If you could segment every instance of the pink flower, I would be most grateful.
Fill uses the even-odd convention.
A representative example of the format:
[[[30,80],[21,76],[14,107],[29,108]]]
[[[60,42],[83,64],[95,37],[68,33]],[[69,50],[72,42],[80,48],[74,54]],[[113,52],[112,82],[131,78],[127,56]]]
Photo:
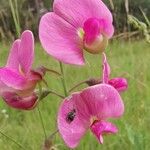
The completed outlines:
[[[110,67],[107,61],[107,59],[105,53],[103,53],[103,74],[102,79],[103,83],[109,84],[119,91],[120,92],[125,91],[127,89],[128,85],[127,80],[124,78],[118,77],[110,79],[109,78],[110,74],[111,70],[110,72]]]
[[[128,86],[126,79],[122,78],[114,78],[110,80],[109,81],[110,71],[110,67],[107,61],[107,59],[105,53],[103,53],[103,69],[102,80],[99,84],[89,87],[85,89],[80,92],[73,93],[71,96],[66,98],[62,103],[59,110],[58,117],[58,121],[57,119],[59,131],[66,144],[71,148],[72,148],[76,147],[79,143],[80,140],[87,131],[89,128],[96,137],[101,144],[103,143],[103,135],[106,134],[113,133],[117,133],[118,131],[117,127],[113,124],[107,121],[110,118],[117,118],[123,115],[124,109],[124,105],[122,100],[119,94],[120,91],[123,91],[127,89],[127,84]]]
[[[89,52],[94,54],[102,52],[106,48],[108,39],[112,37],[114,30],[112,23],[113,19],[111,13],[102,0],[55,0],[53,6],[53,12],[46,13],[41,19],[39,27],[39,35],[42,45],[47,52],[55,58],[62,62],[70,64],[83,65],[84,63],[83,51],[84,49]]]
[[[5,67],[0,68],[0,94],[6,103],[10,106],[14,108],[27,110],[30,109],[34,108],[36,106],[38,97],[36,95],[34,91],[35,88],[38,81],[42,80],[42,75],[36,71],[32,71],[31,68],[33,62],[34,54],[34,39],[33,35],[31,31],[26,30],[22,33],[21,38],[16,40],[13,44]]]
[[[103,143],[103,134],[112,133],[117,133],[118,129],[115,125],[107,121],[107,119],[112,118],[116,118],[121,117],[124,111],[124,105],[118,91],[115,88],[108,84],[102,83],[103,84],[98,84],[87,88],[80,92],[74,93],[69,97],[66,98],[62,103],[59,110],[57,123],[58,121],[58,128],[61,135],[67,146],[71,148],[75,148],[79,143],[80,140],[87,131],[90,128],[92,132],[97,138],[100,143]]]

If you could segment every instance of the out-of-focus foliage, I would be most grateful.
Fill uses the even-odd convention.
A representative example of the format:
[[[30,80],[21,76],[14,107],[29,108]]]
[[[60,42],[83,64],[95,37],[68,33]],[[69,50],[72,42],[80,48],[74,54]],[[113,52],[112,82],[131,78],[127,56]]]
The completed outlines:
[[[147,24],[141,21],[140,21],[135,17],[131,15],[128,15],[128,22],[132,25],[134,25],[132,26],[138,29],[138,30],[142,32],[145,37],[145,39],[149,44],[150,42],[150,33],[149,35],[150,30],[149,32],[150,27],[149,20],[147,20]],[[145,17],[147,18],[146,15]]]
[[[21,32],[25,29],[29,29],[33,31],[36,37],[38,37],[38,25],[40,16],[51,9],[52,8],[53,0],[6,0],[0,0],[0,40],[5,39],[3,40],[9,39],[7,38],[12,39],[16,37],[16,29],[12,14],[11,8],[9,2],[10,1],[13,3],[16,1],[18,6],[17,10],[19,15],[20,24]],[[143,22],[145,22],[145,20],[140,10],[140,7],[150,21],[150,14],[149,16],[150,8],[150,1],[148,0],[120,0],[103,0],[108,6],[112,12],[114,17],[114,22],[116,34],[135,30],[136,29],[129,26],[127,18],[128,14],[128,13],[131,15],[135,17],[139,20]],[[127,1],[128,4],[126,9],[125,5]],[[128,12],[127,13],[127,8],[130,11]]]
[[[46,4],[48,8],[48,4],[47,3],[43,3],[43,0],[10,0],[12,2],[16,12],[18,12],[19,16],[18,16],[19,18],[21,31],[26,30],[24,29],[29,29],[33,31],[36,37],[37,37],[38,32],[38,27],[39,19],[42,14],[47,11],[46,8]],[[9,1],[9,0],[1,0],[0,3],[0,40],[6,40],[7,38],[12,39],[16,37],[16,29],[14,19],[12,13],[11,7]],[[16,11],[15,1],[17,2],[17,9]]]
[[[147,17],[148,15],[149,21],[150,19],[150,1],[148,0],[105,0],[108,5],[109,5],[110,9],[112,9],[111,4],[112,1],[114,8],[115,9],[111,11],[113,12],[114,11],[116,19],[115,22],[116,20],[116,28],[117,32],[123,32],[127,31],[127,15],[128,15],[125,8],[125,2],[128,1],[128,4],[129,14],[131,14],[140,20],[144,22],[145,22],[144,18],[140,10],[141,8]]]
[[[139,19],[139,20],[144,21],[143,14],[142,16],[141,12],[139,8],[143,8],[141,9],[145,12],[146,16],[148,16],[150,20],[150,1],[148,0],[135,0],[137,1],[133,0],[129,0],[130,6],[129,5],[130,11],[130,13]]]

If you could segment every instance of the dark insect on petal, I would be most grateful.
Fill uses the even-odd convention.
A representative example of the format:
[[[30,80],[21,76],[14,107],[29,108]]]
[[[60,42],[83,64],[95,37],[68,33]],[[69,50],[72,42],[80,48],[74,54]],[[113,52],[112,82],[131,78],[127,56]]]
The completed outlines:
[[[68,113],[66,117],[66,121],[69,123],[71,123],[74,119],[76,115],[76,110],[74,109]]]

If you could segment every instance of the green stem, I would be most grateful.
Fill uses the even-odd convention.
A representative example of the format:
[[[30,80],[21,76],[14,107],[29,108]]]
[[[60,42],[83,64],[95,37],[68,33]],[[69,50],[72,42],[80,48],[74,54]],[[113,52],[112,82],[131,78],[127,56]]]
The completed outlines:
[[[42,93],[39,98],[40,102],[42,100],[50,94],[52,94],[59,97],[59,98],[64,99],[65,97],[60,94],[57,93],[57,92],[50,90],[46,90],[44,91],[43,89]]]
[[[51,134],[50,135],[48,138],[49,139],[54,138],[52,137],[60,131],[58,129]]]
[[[18,38],[19,36],[20,38],[20,32],[21,30],[20,29],[19,20],[17,20],[17,16],[14,6],[12,2],[12,0],[9,0],[9,4],[10,4],[11,11],[15,25],[16,30]]]
[[[59,132],[58,129],[51,134],[50,135],[47,139],[46,138],[43,146],[43,149],[41,150],[48,150],[53,149],[52,146],[53,146],[53,142],[52,142],[55,135]]]
[[[75,89],[81,85],[86,84],[88,84],[86,83],[90,80],[84,80],[86,81],[81,81],[81,82],[73,86],[69,91],[70,92],[71,92]]]
[[[37,108],[39,115],[41,123],[45,137],[45,139],[47,139],[46,130],[45,129],[43,120],[41,112],[39,106]],[[39,93],[40,97],[39,95],[40,98],[42,94],[42,88],[40,83],[38,85],[39,89]]]
[[[19,29],[19,35],[20,33],[20,29],[21,31],[20,26],[19,11],[18,4],[17,0],[15,0],[15,6],[16,10],[15,8],[16,12],[15,10],[16,16],[16,18]]]
[[[7,135],[5,134],[1,131],[0,132],[1,136],[2,135],[17,145],[24,150],[26,150],[22,145],[18,143],[13,139]]]
[[[45,138],[46,139],[47,139],[46,130],[45,129],[43,120],[41,112],[39,107],[37,107],[37,108],[41,122],[41,123],[43,130]]]
[[[61,73],[62,75],[61,79],[64,91],[65,96],[68,96],[68,94],[65,80],[65,76],[63,66],[64,65],[60,62],[59,61]]]
[[[40,83],[40,81],[38,84],[39,93],[40,97],[42,93],[42,87]]]

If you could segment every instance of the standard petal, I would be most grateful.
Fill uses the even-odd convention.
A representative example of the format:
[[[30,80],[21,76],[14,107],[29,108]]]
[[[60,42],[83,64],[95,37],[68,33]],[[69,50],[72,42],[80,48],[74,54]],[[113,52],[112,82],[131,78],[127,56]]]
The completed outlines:
[[[93,133],[97,138],[102,145],[103,143],[103,134],[110,134],[110,133],[114,134],[118,132],[118,131],[117,127],[113,124],[109,122],[103,121],[97,121],[93,123],[90,128]]]
[[[74,148],[78,145],[81,138],[85,133],[89,125],[89,120],[86,118],[80,116],[77,108],[76,101],[80,102],[81,97],[79,96],[81,95],[77,94],[70,97],[69,97],[63,101],[63,102],[60,107],[58,115],[58,121],[57,119],[58,124],[58,128],[61,135],[68,147],[73,148]],[[80,106],[81,106],[83,101],[81,100]],[[85,113],[86,111],[86,106],[85,108]],[[83,109],[82,112],[84,111]]]
[[[53,8],[55,13],[71,24],[77,28],[82,27],[85,21],[90,18],[105,19],[109,20],[109,23],[110,21],[112,25],[112,17],[111,13],[102,0],[55,0],[54,3]]]
[[[90,112],[91,116],[98,118],[98,120],[103,120],[110,118],[120,117],[123,114],[124,110],[124,105],[122,100],[117,90],[113,87],[107,84],[101,84],[93,86],[87,88],[80,93],[82,94],[80,94],[82,98],[86,104]]]
[[[106,55],[107,54],[103,53],[103,69],[102,82],[104,83],[108,83],[109,78],[111,70],[110,71],[110,67],[107,61]]]
[[[14,70],[4,67],[6,68],[0,68],[0,82],[4,83],[5,85],[11,88],[18,89],[18,90],[23,89],[24,85],[25,87],[26,81],[27,81],[25,77],[21,75],[17,72],[14,71]]]
[[[23,32],[21,36],[20,48],[19,49],[18,54],[20,66],[22,68],[20,68],[22,72],[26,74],[27,73],[28,73],[31,68],[33,62],[34,56],[34,37],[31,31],[27,30]]]
[[[104,19],[103,22],[103,32],[104,34],[108,39],[112,37],[114,33],[114,27],[111,21],[110,23],[110,20]]]
[[[81,47],[78,35],[77,36],[77,31],[74,27],[57,15],[55,13],[51,12],[44,15],[41,19],[39,27],[39,37],[43,47],[47,52],[55,58],[65,63],[71,64],[82,65],[84,64],[83,53],[80,47]]]
[[[19,71],[19,64],[18,53],[20,45],[20,39],[16,40],[13,44],[11,49],[9,55],[6,66],[17,71]]]
[[[25,97],[21,97],[19,96],[15,93],[9,92],[5,92],[7,93],[3,93],[2,97],[7,104],[12,107],[18,109],[26,110],[30,110],[34,108],[35,108],[35,105],[36,107],[38,100],[38,96],[37,98],[36,94],[33,93],[31,96]]]
[[[108,81],[108,85],[109,83],[111,85],[120,92],[127,90],[128,86],[128,83],[126,79],[125,78],[121,78],[117,77],[119,78],[114,78]]]

